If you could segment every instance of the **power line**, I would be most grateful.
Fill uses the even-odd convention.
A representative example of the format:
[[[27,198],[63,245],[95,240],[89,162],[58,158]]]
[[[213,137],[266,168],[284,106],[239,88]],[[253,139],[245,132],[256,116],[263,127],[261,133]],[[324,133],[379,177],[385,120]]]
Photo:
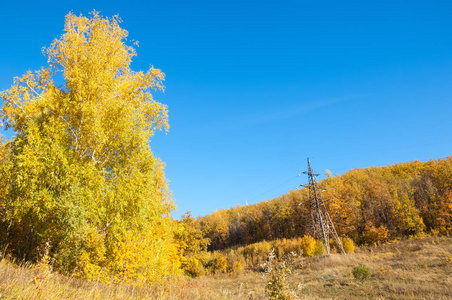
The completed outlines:
[[[300,176],[300,174],[297,175],[282,183],[262,193],[251,198],[249,199],[252,200],[253,200],[270,192],[286,184]]]
[[[297,162],[298,163],[292,164],[291,164],[286,168],[277,172],[277,175],[274,175],[259,183],[248,189],[240,194],[237,198],[241,199],[242,198],[246,197],[246,195],[253,191],[258,187],[266,185],[269,183],[277,181],[277,178],[279,178],[288,171],[288,170],[297,168],[297,166],[301,164]],[[269,192],[289,182],[299,176],[298,174],[297,176],[293,177],[282,183],[266,191],[252,197],[248,197],[245,201],[252,200]]]

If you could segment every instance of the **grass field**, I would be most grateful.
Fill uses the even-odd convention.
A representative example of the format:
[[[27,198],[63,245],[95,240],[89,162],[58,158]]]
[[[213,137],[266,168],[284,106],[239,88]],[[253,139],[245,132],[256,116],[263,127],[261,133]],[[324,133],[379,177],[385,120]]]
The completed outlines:
[[[344,255],[335,254],[310,258],[304,258],[297,263],[298,267],[289,279],[294,283],[299,284],[301,288],[298,292],[301,299],[452,299],[452,237],[428,237],[427,238],[406,240],[374,247],[357,248],[356,253]],[[184,278],[165,285],[139,287],[127,284],[105,284],[85,281],[52,273],[43,266],[17,265],[5,259],[0,262],[0,299],[210,299],[267,299],[265,292],[265,282],[260,272],[247,271],[233,275],[228,274],[208,276],[194,279]],[[372,274],[370,278],[361,282],[353,278],[351,270],[361,263],[371,268]]]

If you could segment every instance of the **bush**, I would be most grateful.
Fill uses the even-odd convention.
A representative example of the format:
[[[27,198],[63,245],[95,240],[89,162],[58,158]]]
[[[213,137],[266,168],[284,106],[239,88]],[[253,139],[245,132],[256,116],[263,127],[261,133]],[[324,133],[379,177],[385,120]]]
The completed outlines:
[[[184,270],[186,275],[193,277],[197,277],[205,275],[205,271],[203,266],[202,264],[197,258],[193,257],[189,257],[185,263],[184,266]]]
[[[377,228],[371,223],[369,222],[365,224],[365,227],[363,235],[363,239],[365,243],[369,245],[374,244],[374,243],[379,244],[386,241],[388,238],[389,232],[386,226],[382,225]]]
[[[308,235],[304,235],[300,242],[301,251],[302,250],[304,255],[310,257],[311,257],[315,255],[316,247],[316,240],[312,237]]]
[[[342,239],[342,244],[345,252],[348,253],[354,253],[355,249],[355,245],[352,239],[348,237],[346,237]]]
[[[213,273],[225,273],[227,269],[228,263],[227,264],[227,259],[223,254],[219,253],[218,253],[213,261],[213,266],[212,264],[213,270],[212,268]]]
[[[241,273],[244,270],[245,266],[245,260],[242,254],[238,251],[230,250],[228,254],[227,255],[227,271],[230,272],[237,274]]]
[[[364,264],[360,264],[360,265],[354,268],[352,272],[353,275],[355,279],[357,279],[363,281],[366,279],[370,278],[371,274],[371,272],[369,268],[365,265]]]
[[[321,255],[325,254],[325,248],[322,242],[318,240],[315,240],[314,247],[314,253],[312,254],[316,255],[314,256]]]

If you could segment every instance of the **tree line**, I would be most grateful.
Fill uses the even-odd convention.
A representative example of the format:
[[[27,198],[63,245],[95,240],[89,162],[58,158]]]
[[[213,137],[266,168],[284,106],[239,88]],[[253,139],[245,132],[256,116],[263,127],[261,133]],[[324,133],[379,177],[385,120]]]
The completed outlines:
[[[452,156],[443,159],[431,160],[426,162],[416,161],[380,167],[373,167],[351,170],[341,175],[333,176],[328,172],[328,177],[318,183],[324,191],[322,195],[324,199],[330,199],[326,205],[339,235],[351,237],[357,244],[365,244],[380,243],[392,238],[408,236],[425,232],[436,232],[449,235],[452,231]],[[309,199],[307,187],[300,190],[293,190],[283,196],[256,204],[223,209],[197,219],[204,236],[210,240],[209,250],[223,249],[236,245],[245,245],[267,240],[299,237],[309,233]]]

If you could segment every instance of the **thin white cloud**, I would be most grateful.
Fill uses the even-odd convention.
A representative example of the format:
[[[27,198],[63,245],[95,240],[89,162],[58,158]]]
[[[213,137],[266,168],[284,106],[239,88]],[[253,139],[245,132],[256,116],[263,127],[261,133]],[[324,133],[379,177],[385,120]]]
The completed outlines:
[[[231,126],[227,129],[240,129],[244,127],[254,126],[272,122],[276,122],[282,120],[297,117],[322,108],[342,102],[349,101],[363,96],[361,95],[349,95],[351,96],[346,96],[332,99],[305,103],[294,105],[287,107],[281,107],[270,110],[260,111],[243,116],[232,122]]]

